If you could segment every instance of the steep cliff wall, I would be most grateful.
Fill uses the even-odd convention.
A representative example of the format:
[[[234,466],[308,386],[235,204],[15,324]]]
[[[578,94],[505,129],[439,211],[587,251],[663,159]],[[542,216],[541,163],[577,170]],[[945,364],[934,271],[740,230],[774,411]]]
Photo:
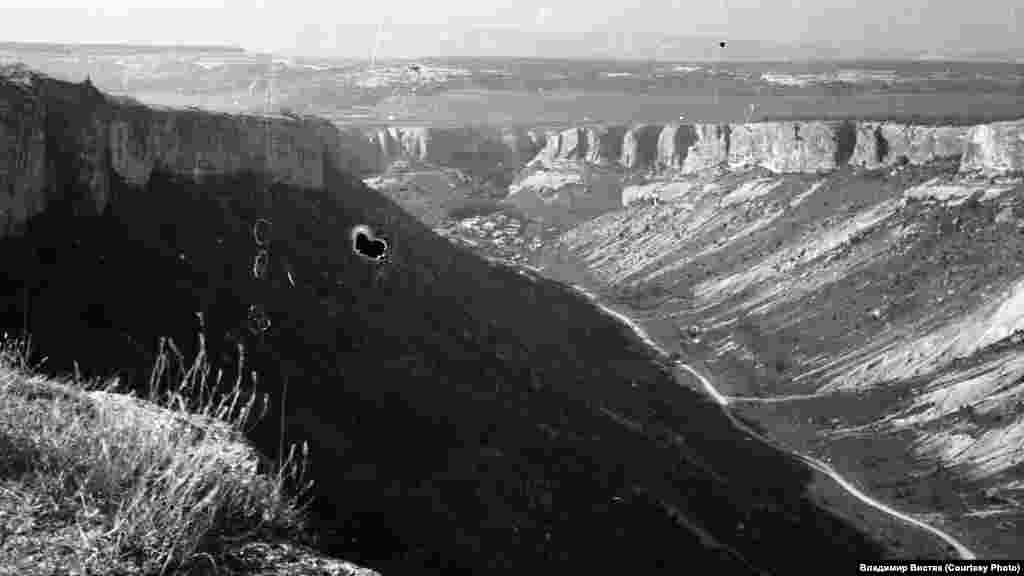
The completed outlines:
[[[697,141],[697,132],[693,126],[674,123],[670,123],[663,128],[659,136],[657,154],[657,168],[662,171],[670,171],[681,170],[690,149]]]
[[[589,127],[586,130],[587,150],[585,160],[589,163],[600,165],[617,165],[620,161],[624,139],[627,127],[619,125],[611,125],[607,126]]]
[[[395,161],[419,162],[464,169],[478,173],[504,169],[518,169],[540,153],[547,139],[541,132],[517,128],[473,127],[445,128],[441,127],[389,127],[384,129],[366,130],[356,128],[345,130],[345,142],[348,150],[358,155],[358,164],[365,167],[361,172],[379,172]]]
[[[784,122],[780,123],[763,123],[732,125],[728,160],[730,168],[736,169],[753,166],[760,166],[779,173],[796,172],[823,172],[834,170],[839,163],[840,143],[837,124],[820,122]]]
[[[645,124],[632,127],[624,134],[620,164],[630,170],[644,170],[653,166],[658,156],[658,143],[663,126],[654,124]]]
[[[0,236],[6,236],[44,208],[45,196],[39,192],[45,188],[47,181],[45,122],[45,110],[40,100],[34,97],[30,80],[26,78],[12,78],[6,82],[0,82],[0,158]]]
[[[987,174],[1018,173],[1024,171],[1024,120],[1013,122],[1004,122],[975,126],[967,133],[965,152],[961,162],[961,172],[979,172]]]
[[[0,187],[1,233],[17,232],[28,219],[45,209],[49,197],[56,195],[77,201],[76,210],[102,212],[110,200],[110,169],[126,181],[141,186],[147,182],[156,167],[198,179],[210,176],[247,172],[270,173],[275,181],[302,188],[322,188],[325,153],[337,158],[349,155],[340,133],[327,125],[279,117],[228,116],[193,110],[157,109],[128,100],[107,97],[88,85],[70,84],[23,71],[7,71],[0,85]],[[66,167],[58,173],[57,164]]]
[[[728,160],[731,135],[731,127],[726,124],[697,124],[693,126],[695,134],[695,141],[691,145],[684,160],[683,172],[692,173],[724,165]]]
[[[128,181],[143,186],[157,164],[178,174],[206,175],[270,171],[275,179],[295,186],[319,188],[323,186],[323,166],[324,142],[316,129],[302,122],[285,118],[218,115],[200,111],[157,109],[129,103],[110,107],[109,144],[114,170]]]
[[[942,160],[968,159],[963,170],[997,173],[1018,170],[1023,154],[1020,149],[1021,121],[970,127],[944,126],[917,126],[880,122],[770,122],[746,124],[693,124],[641,125],[626,129],[620,126],[576,128],[552,134],[547,146],[534,159],[535,163],[549,167],[558,162],[582,162],[615,166],[631,170],[650,170],[660,174],[688,174],[723,166],[736,170],[760,166],[777,173],[825,173],[846,166],[872,170],[903,164],[923,165]],[[620,150],[618,162],[609,162],[616,149]],[[621,132],[621,144],[613,142]]]

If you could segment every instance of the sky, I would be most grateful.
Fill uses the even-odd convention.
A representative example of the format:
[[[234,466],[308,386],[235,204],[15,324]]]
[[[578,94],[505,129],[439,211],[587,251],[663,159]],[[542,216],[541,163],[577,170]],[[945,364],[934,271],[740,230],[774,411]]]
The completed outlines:
[[[621,39],[611,50],[629,58],[632,43],[654,35],[702,36],[789,43],[824,43],[840,47],[927,50],[981,50],[1024,49],[1024,42],[1018,34],[1024,13],[1022,0],[634,0],[620,3],[574,0],[253,0],[0,0],[0,38],[10,41],[81,42],[159,44],[233,44],[251,50],[327,56],[368,57],[376,50],[377,56],[429,56],[454,51],[473,29],[497,29],[497,40],[516,50],[528,49],[534,39],[557,38],[567,47],[582,33],[602,31]],[[475,49],[502,50],[477,37]]]

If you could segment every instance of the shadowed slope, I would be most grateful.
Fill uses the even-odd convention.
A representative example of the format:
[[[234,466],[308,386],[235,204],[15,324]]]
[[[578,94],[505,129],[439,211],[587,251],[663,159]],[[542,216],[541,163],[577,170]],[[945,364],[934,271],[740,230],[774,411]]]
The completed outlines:
[[[731,456],[746,445],[715,409],[675,384],[620,328],[563,287],[526,278],[452,248],[382,198],[335,173],[331,194],[275,188],[278,200],[263,199],[273,208],[273,259],[268,287],[249,279],[249,222],[269,213],[244,196],[260,184],[243,178],[204,186],[157,176],[144,191],[127,192],[101,217],[68,217],[56,206],[33,222],[27,237],[3,244],[8,255],[31,246],[42,255],[31,300],[30,327],[52,370],[68,369],[73,359],[88,373],[124,369],[126,377],[143,374],[159,334],[190,342],[201,310],[216,353],[232,349],[218,334],[234,335],[247,343],[247,358],[277,407],[281,380],[288,378],[287,441],[310,440],[323,528],[337,531],[326,543],[337,553],[382,570],[415,566],[482,569],[561,561],[568,566],[667,568],[704,553],[700,538],[667,517],[658,502],[678,508],[717,539],[768,568],[776,550],[815,538],[849,553],[875,555],[866,542],[799,496],[802,474],[772,453]],[[350,253],[345,230],[362,221],[390,233],[393,263],[379,267]],[[273,323],[262,344],[244,333],[248,303],[263,302]],[[774,547],[745,550],[748,537],[734,531],[740,518],[764,527],[758,537],[776,540]],[[270,452],[277,441],[272,418],[253,437]],[[598,408],[598,404],[644,426],[640,432],[622,427]],[[746,471],[751,456],[760,460],[756,492]],[[671,430],[681,433],[686,444],[653,441]],[[286,260],[297,281],[293,288],[282,273]],[[600,548],[621,551],[610,558],[593,554]]]

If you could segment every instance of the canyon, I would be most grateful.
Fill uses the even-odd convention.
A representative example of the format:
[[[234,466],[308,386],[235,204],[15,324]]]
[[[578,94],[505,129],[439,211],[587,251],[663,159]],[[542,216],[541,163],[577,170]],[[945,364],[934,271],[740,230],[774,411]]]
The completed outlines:
[[[674,571],[707,561],[730,573],[774,574],[808,548],[827,554],[837,564],[894,557],[942,558],[952,554],[946,544],[853,500],[821,474],[738,429],[713,401],[624,326],[566,285],[458,247],[359,179],[397,153],[412,162],[450,161],[488,170],[497,162],[529,162],[543,148],[529,130],[466,130],[482,143],[463,156],[436,133],[386,129],[389,145],[312,118],[226,116],[199,111],[155,108],[103,94],[87,83],[68,83],[16,68],[0,77],[0,187],[6,221],[0,246],[3,330],[31,333],[43,370],[56,376],[74,370],[89,378],[117,377],[131,388],[144,388],[161,338],[170,338],[190,357],[202,332],[209,356],[232,382],[238,353],[257,376],[254,390],[269,397],[274,417],[255,424],[249,438],[268,458],[278,457],[279,441],[309,444],[314,487],[311,515],[322,549],[385,573],[470,573],[545,569]],[[975,161],[981,168],[1013,166],[1012,132],[998,128],[978,137],[991,139]],[[388,259],[375,262],[351,251],[350,231],[362,225],[387,240]],[[268,269],[253,277],[254,229],[261,220],[272,221]],[[254,330],[250,310],[263,307],[268,325]]]

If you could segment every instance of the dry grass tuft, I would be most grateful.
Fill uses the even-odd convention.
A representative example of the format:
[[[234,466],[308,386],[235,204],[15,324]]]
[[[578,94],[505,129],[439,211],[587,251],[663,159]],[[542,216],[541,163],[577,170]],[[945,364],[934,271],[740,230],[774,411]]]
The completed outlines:
[[[228,393],[219,393],[220,371],[212,379],[203,344],[189,367],[172,343],[164,341],[145,399],[118,392],[118,383],[83,382],[80,378],[44,379],[28,364],[28,341],[0,342],[0,574],[161,574],[209,563],[233,543],[272,536],[301,537],[305,534],[305,508],[300,502],[311,484],[302,484],[308,455],[305,445],[297,456],[295,446],[274,474],[257,472],[261,456],[244,441],[245,426],[266,412],[256,413],[257,395],[243,392],[241,375]],[[288,494],[288,486],[302,486],[297,494]],[[245,356],[239,355],[239,375]]]

